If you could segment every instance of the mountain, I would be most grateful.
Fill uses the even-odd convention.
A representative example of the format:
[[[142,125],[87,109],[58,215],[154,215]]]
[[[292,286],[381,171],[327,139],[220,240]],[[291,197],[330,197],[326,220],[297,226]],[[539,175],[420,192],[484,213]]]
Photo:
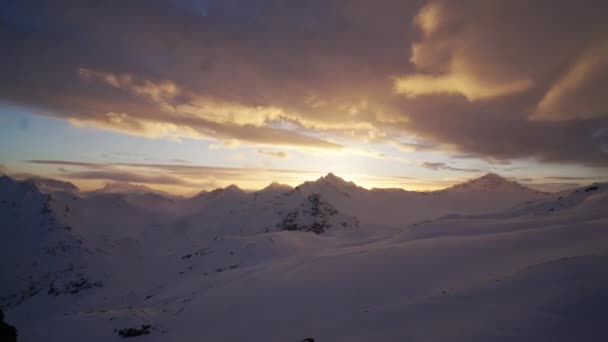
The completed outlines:
[[[558,193],[551,194],[548,198],[530,203],[524,203],[520,206],[513,209],[494,214],[493,215],[500,217],[542,216],[566,216],[573,219],[578,216],[593,217],[597,216],[598,218],[603,216],[602,210],[608,206],[608,183],[595,183],[590,185],[572,190],[563,191]]]
[[[48,178],[36,177],[32,178],[29,178],[24,181],[29,182],[36,186],[41,192],[48,193],[58,192],[77,193],[81,190],[73,184],[69,182],[62,181]]]
[[[160,191],[154,190],[146,186],[138,184],[134,184],[126,182],[110,182],[105,184],[102,188],[95,190],[89,191],[88,194],[139,194],[154,193],[159,194],[166,195],[166,193]]]
[[[524,186],[517,182],[508,180],[495,173],[489,173],[484,176],[461,183],[440,191],[451,192],[457,192],[462,191],[466,192],[471,191],[503,191],[514,192],[523,191],[531,193],[540,193],[540,192]]]
[[[428,192],[418,192],[390,189],[378,189],[368,190],[358,186],[352,182],[348,182],[331,173],[312,182],[306,182],[295,188],[293,192],[300,193],[303,198],[312,195],[318,195],[320,199],[331,204],[337,210],[345,215],[356,218],[364,225],[379,228],[408,224],[413,222],[422,221],[449,214],[476,214],[503,210],[527,202],[531,202],[547,198],[547,194],[527,188],[515,182],[509,181],[495,174],[489,174],[443,190]]]
[[[490,173],[479,178],[473,179],[446,189],[436,191],[429,193],[432,197],[441,198],[442,205],[447,208],[451,208],[452,214],[459,213],[481,213],[498,211],[514,207],[523,203],[539,201],[548,198],[549,194],[538,191],[524,186],[516,182],[508,180],[496,174]]]
[[[66,222],[65,217],[70,208],[67,204],[58,202],[57,198],[40,190],[37,183],[30,181],[17,181],[5,176],[0,178],[0,240],[0,276],[0,306],[7,307],[18,305],[41,292],[47,292],[62,294],[68,291],[78,292],[84,287],[93,284],[80,268],[90,251],[86,245],[86,241]],[[77,284],[82,278],[82,283]]]
[[[293,187],[289,186],[290,185],[281,184],[277,182],[273,182],[266,187],[256,192],[257,193],[261,195],[263,194],[276,195],[287,193],[293,190]]]
[[[348,182],[332,173],[328,173],[328,174],[314,181],[307,181],[295,188],[295,190],[299,191],[305,194],[320,194],[322,193],[328,196],[348,197],[358,190],[365,190],[364,188],[358,187],[354,182]]]
[[[309,337],[331,341],[374,340],[383,341],[400,340],[405,336],[413,340],[466,341],[510,340],[515,335],[526,341],[571,341],[582,335],[587,341],[603,332],[608,300],[608,277],[603,270],[608,259],[608,236],[605,225],[608,216],[608,184],[595,184],[559,194],[542,194],[492,174],[446,190],[423,193],[400,190],[365,190],[332,174],[294,188],[275,184],[253,193],[231,186],[184,199],[142,201],[151,194],[139,187],[82,195],[63,192],[44,193],[38,185],[0,176],[0,305],[24,341],[68,341],[86,339],[93,342],[116,340],[122,332],[146,331],[148,341],[230,341],[257,340],[298,341]],[[558,311],[559,315],[537,314]],[[487,329],[478,329],[481,321]]]

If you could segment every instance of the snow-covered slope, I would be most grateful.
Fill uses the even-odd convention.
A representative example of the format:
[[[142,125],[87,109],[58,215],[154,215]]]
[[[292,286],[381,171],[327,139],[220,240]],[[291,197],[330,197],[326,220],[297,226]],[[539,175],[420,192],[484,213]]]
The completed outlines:
[[[232,186],[183,199],[157,194],[148,204],[149,191],[74,193],[63,191],[45,194],[35,184],[0,178],[0,263],[0,295],[8,321],[18,328],[21,341],[119,341],[121,328],[143,333],[137,341],[300,341],[310,337],[318,341],[559,341],[605,341],[604,323],[608,315],[608,276],[602,271],[608,261],[608,184],[597,184],[560,194],[541,194],[492,174],[443,191],[424,193],[382,189],[366,190],[331,174],[295,188],[274,184],[260,191],[248,192]],[[71,247],[46,254],[58,245]]]
[[[0,305],[10,307],[17,305],[39,293],[58,295],[73,291],[76,293],[87,288],[98,285],[91,281],[83,270],[85,257],[92,252],[87,248],[85,239],[78,235],[65,221],[63,216],[70,208],[60,204],[61,210],[57,210],[54,195],[42,193],[35,182],[27,181],[19,182],[3,175],[0,180],[0,259]]]

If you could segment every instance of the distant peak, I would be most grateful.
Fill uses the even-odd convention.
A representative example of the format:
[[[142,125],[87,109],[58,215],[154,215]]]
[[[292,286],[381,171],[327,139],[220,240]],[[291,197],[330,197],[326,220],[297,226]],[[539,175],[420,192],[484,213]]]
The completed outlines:
[[[357,186],[354,182],[350,181],[347,181],[342,178],[337,176],[331,172],[326,175],[327,176],[321,177],[316,181],[314,183],[331,185],[331,186],[344,189],[357,188]]]
[[[281,190],[279,191],[287,190],[291,190],[292,188],[291,186],[284,184],[279,183],[275,181],[273,181],[273,182],[263,189],[262,190],[262,191]]]
[[[495,184],[512,183],[516,183],[510,181],[503,177],[495,173],[488,173],[478,178],[474,179],[473,179],[469,182],[474,183]]]
[[[219,188],[214,190],[210,192],[211,194],[216,195],[228,193],[228,194],[233,193],[240,193],[244,192],[244,191],[234,184],[232,184],[224,188]]]
[[[63,191],[75,193],[81,190],[72,183],[58,180],[49,178],[37,177],[33,177],[25,180],[25,182],[29,182],[39,188],[43,192]]]
[[[332,183],[348,183],[342,178],[341,178],[330,172],[325,176],[320,178],[319,180],[323,180]]]
[[[511,181],[495,173],[488,173],[478,178],[472,179],[463,183],[455,185],[449,189],[461,190],[466,189],[487,190],[499,188],[522,189],[528,189],[517,182]]]
[[[240,192],[242,191],[237,185],[233,184],[232,184],[228,186],[223,190],[230,191],[236,191]]]
[[[147,193],[160,193],[160,192],[143,185],[135,184],[127,182],[111,182],[106,184],[103,188],[94,191],[92,192],[105,193],[121,193],[125,194],[130,193],[140,193],[138,194]]]
[[[505,178],[496,173],[490,172],[488,173],[487,173],[483,176],[479,178],[490,178],[501,179],[505,179]]]

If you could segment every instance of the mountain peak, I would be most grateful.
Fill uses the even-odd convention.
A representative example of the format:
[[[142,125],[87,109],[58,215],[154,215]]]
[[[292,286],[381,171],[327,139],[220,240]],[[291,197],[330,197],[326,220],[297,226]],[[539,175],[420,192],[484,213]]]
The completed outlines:
[[[234,184],[232,184],[228,186],[223,190],[234,192],[242,192],[242,190],[236,185]]]
[[[507,181],[507,179],[503,177],[498,174],[490,172],[476,179],[478,180],[485,179],[483,180],[500,181]]]
[[[261,191],[265,192],[270,191],[288,191],[292,189],[292,187],[288,185],[279,183],[275,181],[274,181],[266,187],[261,190]]]
[[[37,187],[43,192],[50,192],[61,191],[66,192],[75,193],[81,190],[72,183],[58,180],[49,178],[37,177],[33,177],[25,180],[25,182],[29,182]]]
[[[221,194],[231,194],[244,193],[244,191],[234,184],[232,184],[224,188],[219,188],[215,189],[208,193],[214,196],[217,196]],[[207,193],[206,191],[203,195]]]
[[[507,180],[507,179],[495,173],[488,173],[476,179],[471,180],[471,182],[480,183],[491,185],[512,184],[519,184],[515,182]]]
[[[495,173],[488,173],[478,178],[472,179],[463,183],[455,185],[447,190],[474,190],[479,191],[488,190],[492,190],[500,188],[502,189],[525,190],[531,190],[520,184],[516,182],[507,179]]]
[[[102,188],[96,190],[90,191],[93,193],[119,194],[135,193],[137,194],[150,193],[162,193],[152,189],[146,186],[127,182],[109,182]]]
[[[325,176],[318,179],[318,181],[326,182],[331,184],[338,185],[342,185],[351,183],[353,182],[348,182],[343,179],[344,178],[339,177],[334,174],[330,172]]]

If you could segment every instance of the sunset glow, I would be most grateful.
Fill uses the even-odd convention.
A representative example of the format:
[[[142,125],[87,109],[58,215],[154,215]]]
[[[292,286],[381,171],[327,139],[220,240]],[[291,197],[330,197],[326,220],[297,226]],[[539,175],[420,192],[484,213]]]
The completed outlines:
[[[157,6],[115,5],[98,8],[73,3],[68,13],[55,6],[28,7],[12,0],[1,6],[0,70],[4,76],[0,82],[0,171],[18,177],[40,176],[67,180],[86,190],[112,182],[130,182],[185,195],[233,184],[246,189],[261,189],[273,181],[294,185],[333,172],[364,187],[393,187],[414,190],[436,190],[491,171],[540,189],[555,190],[607,179],[608,153],[607,103],[605,97],[608,53],[606,20],[595,7],[550,3],[552,10],[538,14],[524,3],[503,2],[460,5],[448,1],[432,0],[372,6],[362,1],[347,4],[314,2],[289,6],[258,1],[242,4],[237,1],[185,1]],[[146,17],[145,21],[132,22],[132,17]]]

